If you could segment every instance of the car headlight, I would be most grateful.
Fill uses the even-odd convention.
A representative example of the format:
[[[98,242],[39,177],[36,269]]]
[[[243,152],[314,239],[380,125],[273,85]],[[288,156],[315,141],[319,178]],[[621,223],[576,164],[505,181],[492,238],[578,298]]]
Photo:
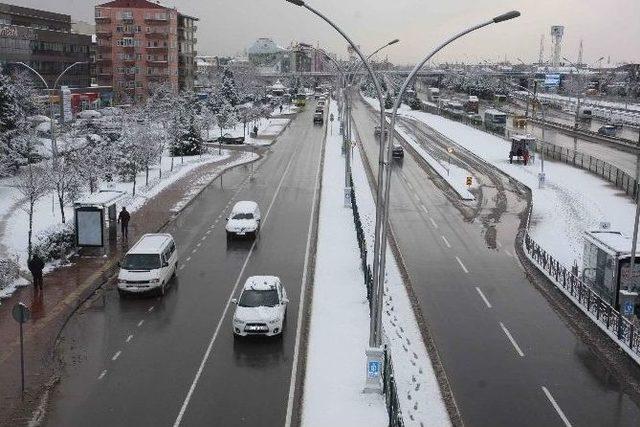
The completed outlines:
[[[237,318],[233,318],[233,324],[236,325],[240,325],[244,323],[243,321]]]
[[[158,278],[149,280],[149,283],[159,283],[160,281],[160,279],[156,279]]]
[[[279,323],[280,321],[280,319],[279,318],[275,318],[273,319],[268,321],[269,324],[274,325]]]
[[[122,279],[118,279],[118,283],[121,284],[126,284],[127,282],[126,280]]]

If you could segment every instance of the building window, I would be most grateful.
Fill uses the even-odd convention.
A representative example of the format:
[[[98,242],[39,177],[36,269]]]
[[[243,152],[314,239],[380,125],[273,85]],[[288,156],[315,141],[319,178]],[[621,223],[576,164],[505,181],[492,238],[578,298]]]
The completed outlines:
[[[125,20],[129,20],[133,19],[133,16],[132,11],[123,11],[119,14],[121,15],[121,19]]]

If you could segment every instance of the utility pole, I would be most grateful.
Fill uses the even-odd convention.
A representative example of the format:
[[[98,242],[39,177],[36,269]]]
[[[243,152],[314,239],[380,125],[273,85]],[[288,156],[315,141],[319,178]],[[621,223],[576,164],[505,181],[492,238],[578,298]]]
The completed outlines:
[[[637,245],[637,238],[640,215],[639,192],[640,188],[639,184],[640,178],[640,134],[637,147],[636,167],[635,186],[635,192],[634,199],[635,197],[636,208],[634,226],[632,239],[632,243],[630,265],[630,277],[633,281],[633,274],[635,262],[635,257]]]

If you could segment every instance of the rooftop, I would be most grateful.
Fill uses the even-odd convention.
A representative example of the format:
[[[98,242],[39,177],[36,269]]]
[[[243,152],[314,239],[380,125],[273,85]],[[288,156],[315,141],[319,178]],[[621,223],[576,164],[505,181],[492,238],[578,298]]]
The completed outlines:
[[[271,289],[280,283],[280,279],[275,276],[250,276],[246,281],[243,289],[266,290]]]
[[[138,241],[128,252],[129,253],[145,254],[158,252],[172,237],[170,234],[145,234]]]
[[[257,203],[253,201],[238,201],[233,207],[232,211],[235,212],[251,212],[257,207]]]
[[[132,8],[155,9],[169,9],[169,8],[156,3],[145,0],[114,0],[109,2],[97,5],[97,7],[125,8]]]

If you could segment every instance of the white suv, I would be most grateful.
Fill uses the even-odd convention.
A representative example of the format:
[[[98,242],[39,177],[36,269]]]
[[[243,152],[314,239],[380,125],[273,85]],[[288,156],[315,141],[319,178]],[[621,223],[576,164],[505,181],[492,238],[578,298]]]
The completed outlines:
[[[281,335],[286,315],[288,300],[285,290],[277,276],[251,276],[246,281],[239,298],[231,301],[237,305],[233,318],[233,336],[262,335],[270,336]]]
[[[256,202],[250,201],[239,201],[234,206],[225,226],[228,238],[235,236],[249,236],[256,237],[259,231],[261,219],[261,215],[260,210]]]

